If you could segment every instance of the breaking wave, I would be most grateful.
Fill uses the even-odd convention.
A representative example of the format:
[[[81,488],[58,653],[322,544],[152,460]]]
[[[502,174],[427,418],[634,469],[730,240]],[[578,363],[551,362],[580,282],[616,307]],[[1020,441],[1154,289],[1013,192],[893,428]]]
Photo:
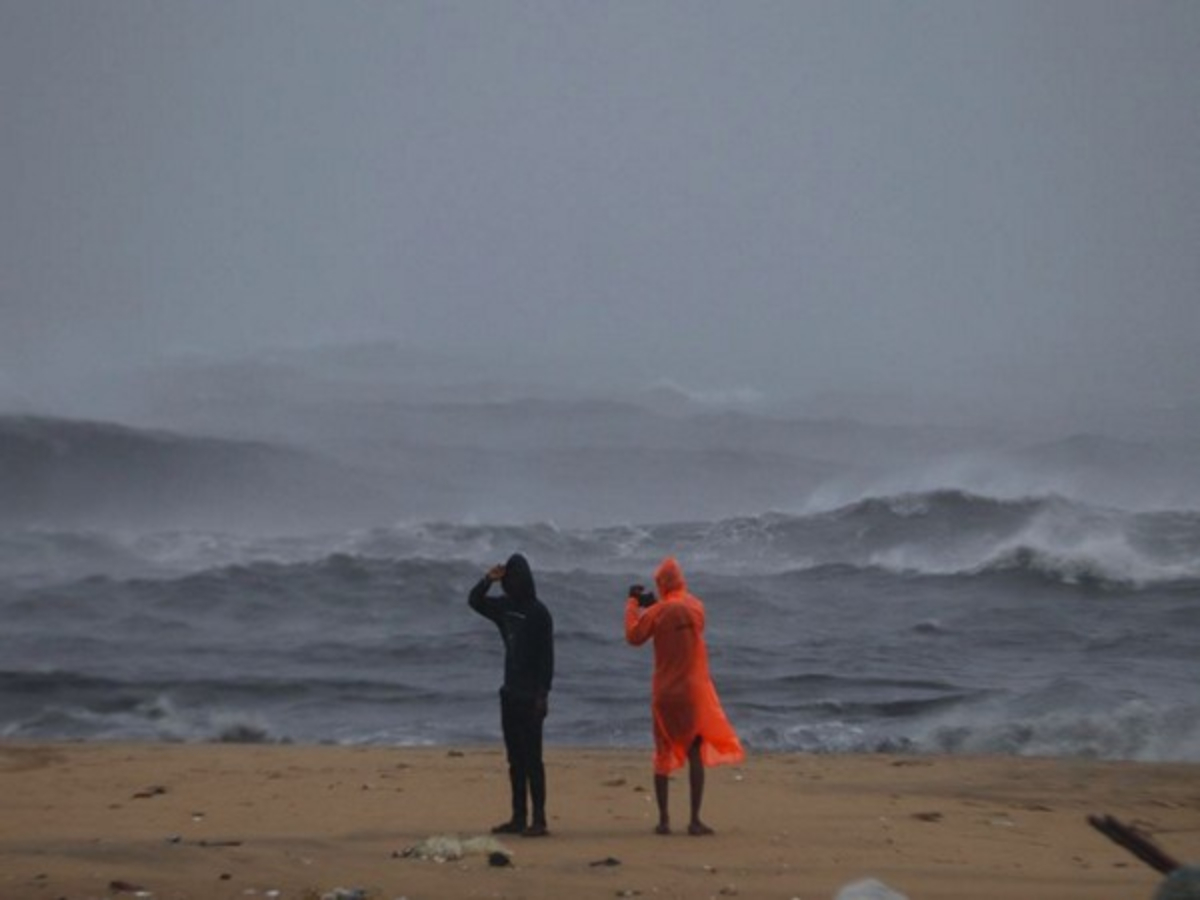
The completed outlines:
[[[1200,580],[1200,513],[1184,511],[1134,512],[1096,507],[1054,496],[1004,500],[957,491],[932,492],[868,498],[833,510],[802,515],[775,513],[713,521],[566,529],[549,524],[491,525],[419,522],[306,538],[237,538],[210,532],[171,532],[125,537],[84,533],[21,531],[0,534],[0,580],[26,583],[70,579],[98,573],[116,577],[157,576],[234,565],[311,563],[345,557],[489,563],[519,547],[543,568],[612,571],[644,570],[671,553],[716,574],[765,574],[839,566],[932,576],[970,576],[1022,572],[1070,584],[1143,586]]]
[[[495,694],[503,655],[493,627],[468,611],[465,596],[485,568],[518,548],[531,558],[540,592],[554,611],[559,660],[548,739],[560,743],[627,746],[647,743],[648,655],[624,644],[621,628],[625,587],[647,577],[665,554],[677,555],[707,607],[712,665],[722,699],[748,744],[758,749],[1038,754],[1153,759],[1200,759],[1200,712],[1194,700],[1194,636],[1200,620],[1200,514],[1186,511],[1130,512],[1049,496],[1004,500],[956,490],[868,498],[827,511],[595,528],[420,522],[325,535],[247,538],[192,530],[129,535],[27,530],[0,534],[0,736],[28,739],[103,739],[425,743],[470,743],[496,739]]]

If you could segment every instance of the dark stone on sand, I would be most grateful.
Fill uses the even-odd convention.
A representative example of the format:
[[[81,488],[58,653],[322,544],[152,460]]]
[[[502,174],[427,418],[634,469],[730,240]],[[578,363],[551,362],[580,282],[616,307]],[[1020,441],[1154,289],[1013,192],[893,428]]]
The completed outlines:
[[[488,865],[494,867],[504,867],[511,866],[511,858],[505,853],[498,851],[492,851],[488,857]]]
[[[1154,900],[1200,900],[1200,865],[1187,865],[1177,869],[1168,876],[1159,887],[1154,895]]]
[[[603,859],[591,862],[589,865],[593,867],[611,867],[621,865],[621,861],[614,857],[610,856]]]

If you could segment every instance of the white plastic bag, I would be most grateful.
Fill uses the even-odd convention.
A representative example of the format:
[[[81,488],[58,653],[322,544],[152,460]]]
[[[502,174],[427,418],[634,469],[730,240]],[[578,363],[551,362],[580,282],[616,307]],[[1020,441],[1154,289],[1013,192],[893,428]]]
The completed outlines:
[[[909,900],[906,896],[894,890],[879,880],[872,878],[867,878],[845,885],[837,894],[834,900]]]

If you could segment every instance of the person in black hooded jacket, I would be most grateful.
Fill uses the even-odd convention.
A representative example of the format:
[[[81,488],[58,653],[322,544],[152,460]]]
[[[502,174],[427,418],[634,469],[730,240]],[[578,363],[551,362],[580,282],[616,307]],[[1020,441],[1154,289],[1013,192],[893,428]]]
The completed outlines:
[[[537,597],[532,573],[527,560],[520,554],[513,554],[504,565],[494,566],[472,589],[469,596],[469,607],[497,624],[505,646],[504,679],[500,692],[502,726],[507,756],[512,795],[512,814],[509,820],[493,828],[492,832],[535,837],[547,835],[546,804],[546,783],[542,753],[544,720],[548,712],[548,697],[554,673],[553,624],[550,612]],[[488,596],[491,585],[501,583],[502,593],[499,597]],[[532,820],[527,815],[527,790],[532,807]]]

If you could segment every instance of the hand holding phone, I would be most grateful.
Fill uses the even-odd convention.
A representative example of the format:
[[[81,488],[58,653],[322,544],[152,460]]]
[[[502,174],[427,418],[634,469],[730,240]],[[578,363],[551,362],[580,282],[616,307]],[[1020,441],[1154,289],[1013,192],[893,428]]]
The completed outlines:
[[[647,592],[642,584],[634,584],[629,589],[629,596],[633,597],[637,600],[640,607],[645,608],[655,604],[657,597],[651,592]]]

